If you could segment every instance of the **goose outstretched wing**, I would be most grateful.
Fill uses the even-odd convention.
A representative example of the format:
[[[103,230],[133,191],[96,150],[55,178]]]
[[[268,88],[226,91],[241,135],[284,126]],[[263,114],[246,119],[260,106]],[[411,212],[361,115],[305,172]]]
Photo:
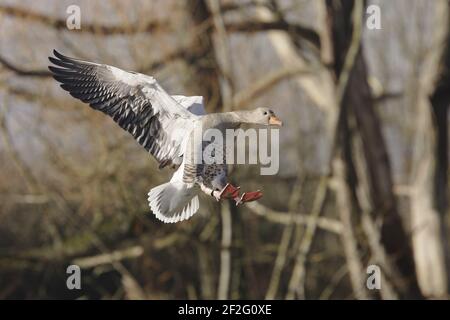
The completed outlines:
[[[93,109],[101,111],[109,116],[120,126],[134,137],[147,151],[153,155],[158,162],[160,168],[172,164],[177,165],[181,163],[183,141],[189,134],[193,127],[197,117],[182,106],[164,90],[154,78],[140,73],[128,72],[112,66],[84,61],[64,56],[55,50],[54,54],[56,58],[48,57],[55,66],[48,66],[55,79],[61,83],[61,87],[74,97],[90,105]]]

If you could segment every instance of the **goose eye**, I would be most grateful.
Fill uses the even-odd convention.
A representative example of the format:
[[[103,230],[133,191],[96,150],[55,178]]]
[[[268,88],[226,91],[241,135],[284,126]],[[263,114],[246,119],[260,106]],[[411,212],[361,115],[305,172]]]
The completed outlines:
[[[264,115],[267,115],[269,113],[266,111],[265,110]]]

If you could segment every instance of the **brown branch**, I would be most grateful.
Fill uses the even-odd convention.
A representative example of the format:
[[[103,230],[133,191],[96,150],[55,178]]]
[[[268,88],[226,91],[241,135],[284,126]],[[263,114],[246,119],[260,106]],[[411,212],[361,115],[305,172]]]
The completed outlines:
[[[166,65],[177,60],[182,60],[189,65],[193,65],[198,62],[198,60],[202,58],[202,53],[195,50],[194,46],[187,47],[180,48],[166,54],[158,60],[156,60],[143,67],[138,70],[138,72],[145,73],[150,73],[165,66]]]
[[[275,71],[270,73],[263,78],[257,81],[249,87],[236,94],[233,98],[233,103],[236,109],[240,109],[247,105],[259,94],[264,92],[281,81],[297,75],[311,74],[313,72],[302,66],[296,67],[292,66],[288,66]]]
[[[330,27],[333,31],[335,61],[334,68],[336,74],[339,78],[337,94],[341,110],[345,108],[347,115],[340,117],[346,121],[339,121],[342,125],[342,133],[339,137],[344,149],[336,159],[339,166],[343,167],[341,178],[346,179],[337,190],[342,192],[344,187],[349,187],[351,194],[340,194],[344,206],[354,205],[349,210],[361,211],[360,204],[354,197],[355,187],[359,182],[359,178],[354,170],[352,156],[354,151],[349,138],[355,132],[361,136],[364,157],[368,170],[369,193],[371,200],[374,214],[383,218],[381,230],[381,241],[389,258],[397,266],[407,283],[407,291],[400,292],[400,297],[420,298],[421,294],[417,284],[415,268],[410,243],[403,227],[402,220],[398,210],[394,194],[391,170],[386,145],[382,134],[381,125],[375,109],[370,87],[368,83],[367,68],[361,46],[355,42],[361,35],[361,19],[363,10],[359,10],[359,14],[350,19],[352,12],[356,13],[351,2],[341,1],[339,6],[329,5],[330,15]],[[343,240],[347,257],[354,265],[354,270],[349,268],[350,276],[355,292],[361,291],[360,266],[356,266],[357,257],[351,257],[357,254],[356,248],[353,243],[356,239],[349,240],[351,235],[347,235]],[[346,221],[345,231],[352,225],[348,212],[342,212]],[[356,129],[348,127],[352,122]],[[345,36],[351,32],[353,37]],[[362,5],[359,1],[353,4]]]
[[[328,284],[323,290],[319,296],[319,300],[329,300],[333,293],[336,289],[341,281],[345,276],[348,272],[348,268],[346,264],[344,264],[335,272]]]
[[[268,288],[266,293],[265,300],[271,300],[275,298],[278,291],[279,286],[282,273],[285,265],[288,258],[289,246],[292,236],[294,233],[294,224],[290,222],[285,225],[281,238],[281,239],[278,245],[277,256],[274,265]],[[291,194],[289,198],[288,204],[288,208],[291,212],[289,216],[290,216],[291,220],[294,214],[293,211],[298,209],[298,205],[300,201],[302,188],[301,169],[299,171],[296,182],[292,189]]]
[[[337,202],[340,218],[344,228],[341,236],[341,240],[343,245],[350,280],[354,295],[358,299],[367,299],[368,295],[364,286],[364,270],[360,256],[354,228],[352,221],[352,217],[353,211],[351,190],[346,178],[348,174],[341,152],[339,152],[339,156],[336,156],[333,161],[333,165],[334,181],[333,185],[336,193]]]
[[[319,217],[323,211],[325,203],[327,198],[329,178],[327,176],[323,176],[320,181],[315,196],[311,215],[310,216],[310,221],[307,225],[302,239],[297,250],[295,263],[288,286],[288,291],[286,295],[286,299],[293,300],[296,294],[301,298],[305,299],[305,289],[306,267],[307,258],[311,249],[317,229]]]
[[[222,75],[220,82],[220,89],[222,100],[222,107],[224,111],[231,111],[232,107],[232,101],[233,91],[231,59],[229,44],[227,35],[219,2],[218,0],[210,0],[205,2],[210,11],[210,18],[213,22],[215,34],[216,37],[212,36],[215,59]],[[218,284],[217,297],[221,300],[228,299],[229,295],[231,278],[232,258],[230,249],[233,240],[232,235],[233,233],[231,207],[230,202],[222,203],[221,210],[222,232],[221,243],[220,266],[220,271]]]
[[[127,26],[117,25],[119,26],[109,25],[111,26],[104,25],[83,23],[80,30],[77,32],[86,32],[105,35],[120,35],[137,33],[142,32],[154,32],[162,28],[166,28],[171,25],[165,21],[150,21],[143,25],[139,24]],[[57,18],[36,12],[30,11],[24,8],[1,5],[0,8],[0,13],[7,15],[12,17],[40,23],[58,30],[68,30],[67,28],[66,19]]]
[[[248,8],[254,8],[260,6],[268,6],[268,4],[263,2],[253,1],[248,1],[250,2],[242,3],[235,3],[231,2],[223,3],[220,6],[220,11],[224,13],[232,11],[236,11]]]
[[[368,295],[364,288],[363,275],[363,267],[359,255],[357,242],[352,222],[353,204],[352,191],[347,179],[349,175],[349,164],[346,156],[348,152],[347,147],[348,141],[346,141],[347,131],[344,126],[347,112],[345,100],[349,88],[350,76],[352,75],[357,55],[361,50],[362,20],[363,4],[362,0],[354,1],[354,7],[349,9],[348,16],[353,21],[353,28],[352,32],[345,55],[334,60],[340,63],[335,67],[338,68],[338,78],[336,92],[336,98],[340,109],[334,129],[334,140],[332,145],[330,163],[330,169],[334,178],[333,185],[336,195],[337,205],[341,221],[344,227],[341,236],[344,251],[349,274],[350,281],[355,297],[359,299],[367,299]],[[335,51],[339,43],[334,43]]]
[[[291,223],[301,225],[307,225],[311,224],[313,219],[311,214],[296,213],[286,212],[282,212],[276,211],[265,206],[257,202],[246,203],[246,207],[250,209],[256,215],[264,218],[271,222],[281,224],[289,224]],[[335,219],[323,217],[319,217],[317,220],[317,226],[321,229],[329,232],[334,233],[339,235],[342,231],[342,226],[341,222]]]
[[[141,256],[144,252],[143,246],[136,245],[131,247],[119,250],[115,250],[109,253],[104,253],[97,255],[93,256],[83,257],[77,258],[73,260],[73,263],[79,266],[84,269],[96,267],[100,265],[109,264],[126,259],[137,258]]]
[[[433,204],[439,214],[440,223],[447,270],[450,270],[450,231],[445,227],[449,218],[449,194],[449,159],[449,125],[448,116],[450,108],[450,32],[447,31],[445,42],[441,58],[439,64],[439,73],[437,76],[436,84],[434,89],[430,96],[430,100],[434,117],[433,118],[433,134],[436,142],[434,146],[435,162],[433,176]],[[450,292],[450,272],[447,272],[447,292]],[[450,2],[446,3],[446,15],[450,15]],[[447,16],[447,30],[450,28],[450,18]]]
[[[9,131],[7,124],[6,117],[9,107],[5,101],[2,105],[2,109],[0,109],[0,135],[5,149],[12,162],[13,163],[24,180],[29,191],[33,194],[41,194],[38,182],[31,170],[24,162],[21,157],[18,151],[14,145],[12,135]]]
[[[225,26],[228,32],[247,32],[245,33],[257,32],[275,30],[285,31],[292,35],[299,36],[306,40],[312,44],[317,48],[320,48],[320,40],[319,36],[315,30],[296,24],[292,24],[281,20],[277,20],[275,21],[243,21],[230,23],[226,23]]]
[[[181,59],[190,65],[195,64],[198,60],[202,58],[202,54],[189,47],[185,47],[173,51],[167,54],[160,59],[156,60],[141,68],[137,70],[137,72],[146,73],[150,73],[174,61]],[[53,76],[48,70],[28,70],[20,67],[16,64],[11,63],[6,59],[0,55],[0,64],[6,69],[14,73],[18,76],[33,77],[42,77],[44,78]]]
[[[314,30],[300,25],[288,23],[280,19],[280,20],[268,22],[262,21],[246,21],[229,23],[225,23],[226,30],[230,32],[255,32],[271,30],[283,30],[301,37],[313,44],[313,45],[320,48],[320,39],[318,34]],[[85,32],[104,35],[121,35],[132,34],[142,32],[155,32],[163,29],[166,30],[171,24],[167,21],[150,21],[145,24],[127,25],[109,25],[91,24],[83,23],[79,32]],[[0,5],[0,13],[17,18],[40,23],[58,30],[67,30],[66,19],[57,18],[36,12],[30,11],[24,8]],[[226,8],[228,11],[239,8],[231,6]],[[212,27],[212,22],[209,21],[210,27]]]
[[[4,58],[0,56],[0,64],[7,69],[11,71],[20,76],[41,77],[50,77],[51,75],[50,71],[44,70],[29,70],[23,69],[11,63]]]

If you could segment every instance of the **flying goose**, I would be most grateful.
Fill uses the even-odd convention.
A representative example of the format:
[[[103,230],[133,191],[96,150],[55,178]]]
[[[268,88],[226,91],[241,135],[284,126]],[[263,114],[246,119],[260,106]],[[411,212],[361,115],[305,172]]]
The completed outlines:
[[[195,129],[215,128],[223,131],[229,128],[237,128],[243,123],[281,126],[282,122],[276,117],[273,111],[267,108],[259,108],[254,110],[209,114],[205,113],[202,97],[187,97],[168,94],[153,77],[130,71],[125,71],[112,66],[79,60],[65,56],[54,50],[54,56],[48,59],[56,66],[48,66],[54,78],[61,83],[61,87],[74,97],[90,105],[93,109],[101,111],[111,117],[121,127],[132,135],[159,163],[159,169],[169,166],[177,169],[169,182],[152,188],[148,194],[150,208],[157,218],[169,224],[188,219],[199,210],[198,194],[202,191],[218,201],[227,198],[234,199],[238,204],[259,199],[262,195],[260,191],[241,193],[239,188],[227,183],[227,165],[217,163],[207,164],[203,161],[196,164],[193,157],[195,147],[193,138]],[[206,144],[200,140],[202,151]]]

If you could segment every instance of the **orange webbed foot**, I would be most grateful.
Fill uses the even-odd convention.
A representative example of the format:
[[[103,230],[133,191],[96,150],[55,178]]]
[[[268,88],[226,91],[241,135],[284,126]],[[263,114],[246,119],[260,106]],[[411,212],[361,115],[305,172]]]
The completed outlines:
[[[220,193],[220,199],[224,199],[229,198],[233,199],[239,196],[239,193],[240,187],[234,187],[232,184],[228,183],[227,184],[222,190]]]
[[[237,206],[243,203],[248,202],[255,201],[259,199],[263,196],[263,193],[259,190],[252,192],[247,192],[243,193],[241,197],[236,200],[235,198],[236,203],[236,207]]]

